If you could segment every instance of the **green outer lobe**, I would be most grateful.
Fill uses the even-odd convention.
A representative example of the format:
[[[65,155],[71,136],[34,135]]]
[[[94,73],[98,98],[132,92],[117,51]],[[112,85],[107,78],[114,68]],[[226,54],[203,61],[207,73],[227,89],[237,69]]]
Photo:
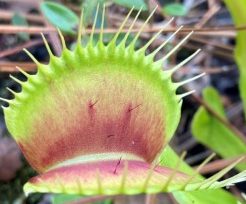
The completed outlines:
[[[24,153],[28,151],[27,159],[36,170],[41,171],[66,159],[71,159],[72,154],[67,158],[58,158],[47,164],[43,161],[37,158],[41,154],[45,152],[41,144],[31,143],[39,138],[40,142],[45,141],[47,148],[52,149],[49,143],[52,143],[52,136],[56,131],[51,132],[49,138],[42,138],[42,133],[35,132],[38,136],[32,135],[35,131],[35,121],[42,121],[43,114],[46,109],[50,112],[52,112],[51,106],[55,107],[53,98],[57,99],[51,92],[50,86],[59,82],[61,86],[55,91],[58,95],[68,95],[75,90],[80,86],[89,87],[90,81],[86,82],[81,82],[80,77],[85,80],[89,73],[91,75],[100,73],[105,74],[104,65],[110,75],[116,73],[115,79],[120,71],[123,74],[128,74],[138,83],[142,82],[148,84],[150,90],[152,90],[151,96],[155,95],[155,98],[159,93],[158,101],[153,103],[153,108],[158,107],[155,103],[159,103],[163,104],[162,110],[165,115],[164,130],[164,135],[165,143],[167,143],[173,134],[179,122],[181,103],[179,98],[175,93],[176,89],[174,84],[171,82],[170,75],[162,71],[159,63],[154,63],[152,57],[145,57],[144,50],[134,51],[132,46],[126,49],[121,45],[117,46],[111,44],[107,47],[103,47],[99,44],[95,48],[91,43],[85,48],[78,46],[73,53],[64,49],[61,59],[52,57],[49,66],[39,65],[39,70],[36,75],[29,77],[28,82],[24,83],[22,92],[17,94],[15,99],[9,107],[4,110],[7,126],[9,130],[21,147]],[[76,86],[63,87],[68,78]],[[69,102],[72,110],[73,102],[71,94]],[[154,143],[160,143],[157,137]],[[55,112],[62,111],[58,109],[54,109]],[[45,121],[47,126],[51,123]],[[77,113],[74,109],[71,113]],[[43,130],[48,129],[44,125]],[[79,156],[76,152],[73,156]],[[158,149],[153,151],[159,151]]]
[[[246,146],[243,141],[240,140],[239,137],[232,132],[223,124],[210,114],[201,106],[193,118],[192,125],[192,130],[193,134],[198,141],[207,146],[220,155],[225,158],[229,158],[244,155],[246,152]],[[217,91],[211,87],[204,89],[203,94],[205,101],[222,117],[226,119],[224,108],[219,95]],[[242,171],[246,169],[246,162],[240,164],[238,163],[237,168]]]
[[[213,190],[206,190],[190,192],[184,192],[180,191],[176,192],[172,192],[176,200],[181,204],[192,204],[190,203],[199,204],[221,204],[221,201],[223,201],[223,204],[238,204],[237,198],[228,192],[222,189],[217,189]],[[177,163],[179,159],[179,156],[169,147],[171,146],[167,146],[160,156],[160,162],[161,160],[160,166],[165,166],[170,168],[174,168]],[[183,161],[182,161],[178,171],[180,171],[190,175],[194,174],[194,170],[188,165]],[[203,178],[203,177],[199,175],[199,178]]]

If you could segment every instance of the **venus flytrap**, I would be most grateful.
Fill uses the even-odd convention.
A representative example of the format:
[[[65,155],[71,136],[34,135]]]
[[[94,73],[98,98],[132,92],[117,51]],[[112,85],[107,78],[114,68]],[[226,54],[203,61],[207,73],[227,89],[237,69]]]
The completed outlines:
[[[108,195],[171,192],[180,190],[185,191],[190,191],[219,188],[232,185],[236,182],[244,181],[246,173],[243,172],[229,179],[218,182],[221,177],[240,162],[242,158],[205,181],[178,171],[179,162],[174,169],[157,164],[158,159],[176,130],[180,119],[182,98],[191,93],[176,94],[177,88],[202,76],[202,74],[182,82],[172,82],[172,74],[195,56],[199,50],[172,69],[166,71],[162,71],[162,63],[187,41],[192,32],[188,35],[160,60],[153,60],[156,54],[174,35],[169,38],[153,52],[146,56],[147,47],[159,36],[155,35],[143,48],[135,51],[135,43],[154,12],[153,11],[130,44],[126,47],[126,41],[140,13],[138,12],[134,21],[122,41],[116,44],[118,37],[132,12],[131,10],[108,46],[103,43],[103,27],[102,25],[98,44],[93,44],[93,37],[99,8],[98,6],[89,42],[84,48],[81,44],[82,22],[80,25],[78,35],[78,42],[73,52],[67,49],[64,39],[60,31],[59,33],[63,47],[63,51],[60,57],[54,56],[43,34],[42,37],[50,57],[50,63],[46,65],[37,61],[29,51],[25,51],[37,65],[38,70],[35,75],[31,75],[18,68],[28,79],[24,82],[19,80],[14,77],[10,77],[23,87],[20,93],[11,92],[16,97],[11,100],[1,99],[10,106],[3,107],[7,126],[26,158],[39,175],[29,180],[24,187],[25,193],[40,192],[46,192],[88,195]],[[106,9],[104,7],[102,20]]]

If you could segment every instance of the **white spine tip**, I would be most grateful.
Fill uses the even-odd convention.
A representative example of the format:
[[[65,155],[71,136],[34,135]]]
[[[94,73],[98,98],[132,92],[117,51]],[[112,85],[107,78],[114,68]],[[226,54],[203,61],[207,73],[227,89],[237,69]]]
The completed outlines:
[[[194,31],[189,32],[191,33],[187,33],[189,34],[185,36],[185,38],[180,41],[170,52],[166,54],[166,56],[162,59],[160,60],[164,61],[168,58],[183,45],[189,38],[193,33]],[[175,36],[177,32],[183,28],[183,26],[180,26],[179,29],[172,34],[173,35],[169,37],[171,38],[173,36]]]
[[[195,80],[202,77],[206,75],[206,73],[204,72],[192,78]]]
[[[2,109],[5,110],[9,107],[1,106]]]
[[[177,95],[180,99],[184,99],[183,98],[192,94],[195,93],[195,90],[191,90],[191,91],[181,94]]]
[[[172,18],[166,23],[165,24],[165,25],[152,37],[143,48],[140,49],[145,50],[155,41],[153,40],[156,40],[159,35],[166,29],[166,27],[170,25],[174,18]],[[162,43],[164,44],[165,43],[166,45],[166,42]],[[160,45],[163,46],[165,45]]]
[[[56,28],[59,36],[60,37],[61,45],[62,43],[63,50],[67,49],[65,40],[63,35],[60,29],[58,28]]]
[[[42,32],[40,34],[42,38],[48,53],[50,56],[50,57],[54,55],[53,54],[47,41],[47,40]]]
[[[186,80],[180,82],[174,83],[176,87],[176,88],[180,88],[179,87],[191,82],[198,79],[202,77],[207,73],[204,72],[196,76]]]
[[[116,42],[116,40],[117,40],[125,25],[134,9],[134,7],[132,7],[130,11],[129,11],[127,15],[121,24],[117,32],[114,36],[112,40],[113,46]]]
[[[84,17],[84,9],[83,7],[81,12],[79,24],[78,31],[77,41],[80,46],[81,44],[81,39],[82,35],[83,23],[84,19],[83,21]]]
[[[134,27],[135,24],[143,8],[143,7],[142,5],[139,11],[138,11],[133,21],[128,29],[128,30],[125,35],[122,41],[122,45],[126,45],[126,43],[127,39],[131,32],[133,27]]]
[[[102,45],[103,44],[103,40],[104,26],[105,17],[105,13],[106,7],[104,2],[103,7],[103,9],[101,19],[101,23],[100,34],[99,41]]]
[[[22,81],[11,75],[9,75],[10,78],[21,85],[23,84],[23,81]]]
[[[91,44],[92,44],[94,36],[96,24],[98,19],[99,8],[99,4],[98,2],[96,9],[96,11],[93,24],[90,36],[90,40],[89,38]]]
[[[158,7],[158,5],[156,5],[152,12],[154,13],[157,9]]]
[[[23,48],[23,50],[32,60],[36,65],[39,65],[40,64],[34,56],[25,48]]]
[[[178,70],[188,62],[194,58],[194,57],[200,53],[201,49],[198,49],[198,50],[188,57],[171,69],[166,71],[169,72],[170,72],[171,75]]]
[[[244,173],[242,172],[235,176],[220,182],[216,182],[221,178],[238,164],[244,159],[245,159],[245,156],[241,157],[237,160],[227,167],[223,169],[211,177],[202,182],[199,188],[200,189],[206,189],[213,188],[215,186],[219,187],[223,187],[227,185],[228,187],[228,185],[236,183],[236,178],[240,177],[240,179],[242,178],[241,173]]]
[[[25,71],[21,68],[17,66],[16,65],[16,69],[20,72],[25,76],[28,78],[30,75]]]
[[[133,49],[135,45],[135,44],[142,32],[145,27],[151,18],[154,14],[158,6],[157,5],[151,13],[150,13],[148,17],[143,24],[136,35],[132,41],[130,45]]]
[[[9,87],[5,88],[11,93],[14,95],[17,93],[15,92],[11,89]]]
[[[9,100],[4,98],[0,97],[0,101],[6,102],[9,103]]]

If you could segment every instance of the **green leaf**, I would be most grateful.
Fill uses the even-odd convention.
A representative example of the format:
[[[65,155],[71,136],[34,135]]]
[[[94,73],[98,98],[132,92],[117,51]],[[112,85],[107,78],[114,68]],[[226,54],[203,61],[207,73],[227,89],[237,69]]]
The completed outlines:
[[[52,200],[52,204],[64,204],[69,202],[70,201],[74,201],[82,198],[82,197],[77,195],[61,194],[53,194],[52,197],[51,202]]]
[[[72,201],[76,201],[81,200],[81,204],[84,197],[86,200],[86,197],[84,196],[73,195],[65,194],[53,194],[51,198],[51,203],[54,204],[65,204],[72,203]],[[96,204],[112,204],[112,199],[105,199],[107,200],[104,200],[100,201],[94,203]]]
[[[52,204],[67,204],[71,202],[72,204],[72,201],[77,201],[83,198],[84,197],[76,195],[62,194],[53,194],[51,200]],[[106,200],[95,202],[95,204],[112,204],[112,199],[106,199]],[[85,196],[84,198],[86,198]]]
[[[180,204],[222,204],[220,203],[227,204],[238,204],[237,198],[230,193],[222,189],[218,189],[214,190],[206,190],[201,191],[187,192],[181,191],[173,193],[173,195],[178,202]],[[176,165],[179,159],[179,157],[168,145],[163,152],[160,157],[160,165],[166,166],[172,168],[176,168]],[[185,173],[192,175],[195,171],[188,165],[183,161],[182,161],[179,167],[179,170]],[[201,175],[200,178],[202,178]]]
[[[227,127],[219,121],[202,107],[201,106],[193,118],[192,125],[192,130],[193,134],[198,141],[203,144],[210,148],[218,154],[224,158],[230,158],[236,156],[241,155],[246,153],[246,146],[242,140],[236,135]],[[216,112],[222,117],[226,119],[225,112],[219,95],[216,90],[211,87],[205,89],[203,93],[204,99],[211,107]],[[236,167],[240,170],[246,170],[246,163],[242,163]]]
[[[113,0],[113,2],[122,6],[130,8],[134,7],[134,9],[139,10],[142,8],[142,10],[147,10],[148,8],[144,0],[133,0],[135,1],[131,0]]]
[[[66,7],[60,4],[54,2],[50,2],[46,1],[48,2],[43,2],[41,5],[41,10],[44,15],[49,21],[52,24],[57,27],[62,31],[70,34],[74,33],[74,29],[77,27],[79,20],[79,19],[75,13]]]
[[[12,18],[12,23],[13,25],[22,26],[28,26],[28,23],[25,18],[21,15],[17,13],[16,12]],[[24,32],[20,32],[19,34],[18,32],[18,35],[21,40],[26,41],[30,39],[30,38],[29,34],[28,34]]]
[[[186,7],[182,4],[178,3],[173,3],[169,4],[163,7],[163,9],[162,9],[164,13],[165,14],[169,16],[183,16],[187,15],[188,11]]]
[[[239,70],[240,74],[239,85],[241,98],[242,98],[245,115],[246,118],[246,60],[245,62],[246,56],[246,32],[245,30],[241,30],[239,31],[238,31],[236,40],[235,57]],[[230,12],[236,26],[241,26],[246,24],[246,1],[244,0],[224,0],[224,1]]]
[[[175,192],[174,195],[175,199],[177,200],[179,204],[222,204],[220,203],[227,204],[239,204],[239,203],[234,196],[221,189],[218,190],[206,190],[190,192]]]

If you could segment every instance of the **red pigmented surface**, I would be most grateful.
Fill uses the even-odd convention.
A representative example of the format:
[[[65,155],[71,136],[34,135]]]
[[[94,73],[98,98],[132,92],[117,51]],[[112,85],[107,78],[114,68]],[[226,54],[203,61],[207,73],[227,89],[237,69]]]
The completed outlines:
[[[32,135],[32,139],[27,142],[23,142],[19,145],[32,166],[40,172],[62,161],[78,156],[98,153],[119,152],[131,153],[140,157],[149,162],[153,161],[156,156],[162,148],[164,143],[164,117],[163,108],[158,96],[152,94],[152,90],[144,83],[140,81],[132,80],[127,76],[119,76],[117,82],[113,77],[113,80],[97,75],[90,78],[92,84],[87,87],[83,87],[79,85],[73,89],[69,88],[76,85],[71,81],[67,81],[62,84],[63,89],[68,89],[65,95],[60,94],[55,84],[50,89],[52,102],[45,102],[46,98],[43,98],[45,107],[41,112],[39,117],[34,119]]]
[[[149,179],[147,186],[154,187],[161,189],[163,187],[174,170],[164,167],[156,166],[152,172],[151,177],[148,176],[150,171],[151,166],[145,162],[132,160],[125,161],[127,160],[117,160],[101,161],[83,164],[79,164],[68,166],[58,168],[44,173],[29,180],[29,183],[34,186],[41,187],[48,187],[55,192],[59,192],[58,189],[62,189],[62,186],[66,186],[66,189],[73,189],[73,193],[87,193],[85,191],[93,191],[96,195],[98,188],[98,178],[100,178],[100,184],[103,189],[109,191],[109,190],[116,191],[117,189],[123,191],[122,186],[122,175],[125,174],[124,180],[125,186],[125,190],[136,189],[142,191],[145,184],[148,177]],[[190,177],[180,172],[176,172],[176,176],[171,181],[172,185],[180,185]],[[82,190],[82,192],[78,191]]]

